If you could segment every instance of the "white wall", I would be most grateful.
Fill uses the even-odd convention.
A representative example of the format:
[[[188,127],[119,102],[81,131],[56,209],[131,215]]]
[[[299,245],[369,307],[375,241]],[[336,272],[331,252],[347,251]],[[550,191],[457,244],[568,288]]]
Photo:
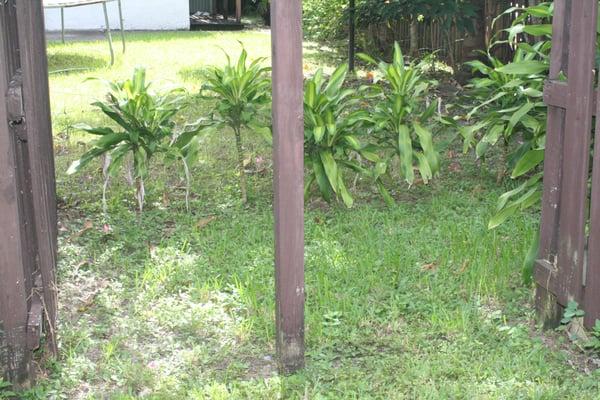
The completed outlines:
[[[128,30],[186,30],[190,28],[189,13],[189,0],[121,0],[123,9],[124,26]],[[65,9],[65,29],[70,30],[102,30],[105,26],[104,16],[101,3],[85,6]],[[45,14],[46,31],[59,31],[61,27],[60,9],[46,9]],[[118,29],[119,25],[118,10],[117,2],[111,2],[107,5],[111,29]]]

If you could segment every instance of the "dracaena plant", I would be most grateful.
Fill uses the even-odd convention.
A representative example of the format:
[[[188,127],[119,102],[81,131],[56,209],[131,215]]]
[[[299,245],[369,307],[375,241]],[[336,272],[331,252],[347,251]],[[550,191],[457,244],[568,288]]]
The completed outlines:
[[[185,93],[182,89],[174,89],[160,93],[153,93],[150,88],[151,84],[146,82],[146,72],[144,68],[137,68],[131,78],[120,82],[106,82],[110,89],[104,100],[92,104],[111,120],[111,125],[93,127],[83,124],[76,127],[99,138],[91,143],[91,149],[71,165],[67,172],[71,174],[78,172],[92,161],[100,157],[104,157],[104,171],[107,178],[116,174],[125,165],[127,160],[132,160],[136,194],[139,210],[143,211],[145,196],[145,183],[152,159],[159,153],[171,153],[178,154],[184,163],[195,149],[193,144],[196,132],[194,128],[181,131],[176,128],[175,115],[186,106]]]
[[[341,199],[347,207],[352,207],[354,201],[346,185],[344,178],[344,171],[353,171],[366,176],[372,176],[372,172],[361,160],[378,162],[379,158],[372,147],[366,144],[363,139],[366,131],[365,124],[370,117],[367,111],[358,109],[357,89],[343,88],[348,71],[348,65],[342,65],[335,70],[328,80],[324,78],[322,70],[318,70],[305,84],[304,108],[305,118],[305,162],[308,172],[305,187],[305,197],[309,195],[312,187],[316,185],[322,197],[328,202],[334,199]]]
[[[484,157],[500,145],[503,160],[498,175],[501,180],[505,170],[510,170],[512,179],[525,178],[524,182],[500,197],[496,212],[488,224],[491,229],[500,225],[516,212],[539,204],[542,194],[541,182],[543,173],[539,172],[544,159],[547,109],[542,100],[544,82],[549,72],[549,55],[551,47],[551,25],[545,23],[552,15],[553,7],[551,3],[543,3],[538,5],[522,9],[511,8],[503,14],[519,11],[520,15],[511,26],[502,33],[506,39],[494,41],[487,53],[487,63],[475,61],[467,63],[479,76],[473,79],[468,87],[469,93],[475,104],[467,115],[467,119],[471,124],[461,129],[464,140],[464,148],[465,152],[474,147],[477,158]],[[515,45],[514,58],[508,63],[503,63],[492,55],[494,46],[500,44],[515,43],[520,34],[527,34],[540,38],[535,44],[521,42]],[[527,23],[534,19],[540,24]]]
[[[248,64],[248,54],[244,48],[235,64],[227,55],[227,65],[223,67],[210,67],[205,74],[205,82],[201,89],[202,97],[217,100],[211,119],[208,123],[213,131],[220,131],[229,128],[234,135],[237,154],[238,169],[242,202],[247,203],[247,182],[245,172],[242,135],[243,131],[250,131],[259,134],[269,141],[271,140],[271,132],[268,121],[271,83],[270,76],[270,68],[262,66],[264,58],[259,58]]]
[[[400,174],[410,186],[416,181],[415,169],[419,171],[422,180],[427,183],[439,172],[440,166],[439,155],[434,146],[433,140],[432,127],[437,105],[436,101],[427,102],[427,93],[435,83],[424,76],[421,66],[411,63],[406,63],[399,45],[395,43],[392,63],[378,62],[364,54],[359,55],[363,60],[378,67],[378,75],[376,79],[379,84],[375,86],[374,100],[376,104],[371,116],[374,136],[379,146],[384,149],[388,150],[387,162],[389,166],[394,159],[398,159],[400,167]]]

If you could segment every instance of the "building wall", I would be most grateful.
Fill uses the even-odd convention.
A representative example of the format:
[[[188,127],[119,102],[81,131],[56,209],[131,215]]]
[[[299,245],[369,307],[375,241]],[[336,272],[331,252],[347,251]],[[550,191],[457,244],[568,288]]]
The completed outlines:
[[[124,24],[127,30],[188,30],[190,25],[189,16],[190,5],[189,0],[122,0]],[[70,30],[101,30],[105,28],[104,16],[101,3],[85,6],[65,9],[65,29]],[[60,9],[46,9],[45,14],[46,31],[57,31],[61,29]],[[117,2],[109,2],[107,6],[111,28],[115,29],[119,27],[118,9]]]

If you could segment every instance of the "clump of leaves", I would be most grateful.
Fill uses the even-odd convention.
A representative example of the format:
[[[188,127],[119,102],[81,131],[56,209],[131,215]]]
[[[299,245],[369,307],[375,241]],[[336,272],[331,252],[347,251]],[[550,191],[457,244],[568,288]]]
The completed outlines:
[[[572,322],[574,319],[583,317],[585,314],[585,312],[579,308],[579,304],[574,301],[569,301],[569,302],[566,308],[562,319],[560,324],[566,325]]]
[[[106,178],[105,190],[109,178],[120,170],[128,159],[132,160],[136,194],[139,210],[143,211],[145,196],[145,184],[151,161],[157,153],[169,153],[174,151],[185,164],[185,170],[188,171],[186,160],[191,157],[195,146],[193,142],[198,130],[188,127],[182,132],[177,132],[174,116],[186,106],[185,93],[182,89],[175,89],[160,93],[153,93],[150,89],[151,84],[146,82],[146,72],[144,68],[137,68],[131,78],[120,82],[106,82],[110,89],[104,101],[98,101],[92,104],[102,111],[114,124],[108,126],[92,127],[88,125],[79,125],[75,127],[100,138],[92,142],[91,149],[69,167],[68,174],[74,174],[94,160],[105,155],[104,170]],[[189,174],[187,174],[189,188]]]
[[[12,399],[17,397],[18,395],[17,393],[11,390],[12,386],[12,384],[3,380],[0,377],[0,399]]]
[[[369,56],[364,54],[359,55],[363,60],[378,67],[379,76],[375,80],[380,83],[374,86],[376,106],[371,117],[373,124],[373,133],[378,145],[383,149],[389,151],[386,160],[388,167],[396,157],[400,166],[400,174],[410,186],[415,182],[415,169],[418,170],[424,183],[428,183],[440,171],[440,163],[438,151],[434,147],[432,130],[433,120],[436,111],[437,101],[427,102],[427,94],[435,82],[425,77],[421,70],[421,66],[413,63],[406,63],[399,44],[395,43],[392,63],[378,62]]]
[[[508,13],[519,12],[519,17],[514,20],[512,26],[499,33],[506,38],[494,40],[486,55],[487,63],[476,61],[467,63],[479,76],[470,81],[469,92],[476,105],[467,115],[467,120],[474,122],[461,130],[464,140],[464,151],[474,148],[477,158],[483,158],[502,143],[501,155],[504,161],[498,173],[498,180],[502,179],[506,170],[510,170],[512,179],[526,178],[524,182],[499,198],[496,213],[489,222],[490,230],[500,225],[517,212],[539,204],[542,194],[541,186],[542,172],[537,172],[544,161],[547,108],[543,101],[543,85],[549,70],[551,26],[543,22],[552,16],[553,8],[552,3],[542,3],[528,8],[511,8],[500,15],[497,19]],[[505,64],[492,55],[494,46],[507,43],[515,46],[515,52],[512,61]],[[543,38],[534,44],[519,41],[518,36],[523,34]],[[533,19],[543,23],[529,24]]]
[[[341,198],[347,207],[352,207],[353,199],[346,186],[344,179],[344,170],[353,171],[366,176],[372,175],[369,169],[362,164],[361,158],[378,163],[379,159],[372,146],[362,143],[361,138],[367,130],[365,126],[370,114],[366,111],[358,109],[357,89],[343,88],[348,71],[348,66],[344,64],[336,69],[327,81],[323,76],[323,70],[318,70],[314,76],[306,81],[304,101],[305,125],[305,137],[304,142],[306,167],[309,171],[305,185],[305,198],[309,195],[311,187],[316,183],[323,198],[328,202],[335,198]]]
[[[227,54],[227,65],[223,67],[211,67],[205,74],[205,82],[201,89],[202,93],[210,93],[213,97],[207,97],[214,100],[215,95],[218,99],[212,117],[208,124],[212,130],[220,131],[227,127],[233,132],[235,139],[239,170],[241,195],[243,204],[247,202],[247,186],[244,162],[244,154],[242,138],[242,132],[244,128],[261,135],[270,142],[272,140],[271,131],[267,123],[270,100],[270,68],[261,66],[265,58],[259,58],[248,64],[248,54],[243,48],[237,63],[232,63],[230,58]]]
[[[586,342],[586,347],[596,352],[600,352],[600,320],[596,320],[596,322],[591,332],[591,337],[587,344]]]

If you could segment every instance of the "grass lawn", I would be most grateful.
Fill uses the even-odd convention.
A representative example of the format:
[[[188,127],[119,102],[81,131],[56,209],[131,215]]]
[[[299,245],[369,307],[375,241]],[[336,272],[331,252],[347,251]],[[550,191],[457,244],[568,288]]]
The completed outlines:
[[[71,128],[77,122],[95,123],[103,118],[88,104],[103,95],[104,87],[99,81],[84,81],[89,77],[109,79],[129,77],[136,65],[146,66],[157,86],[182,85],[194,95],[200,86],[200,68],[225,61],[221,48],[236,58],[242,41],[252,57],[269,56],[270,40],[265,30],[242,33],[165,33],[128,35],[128,49],[113,68],[107,68],[106,42],[49,43],[50,69],[91,68],[51,74],[51,85],[60,208],[60,359],[46,363],[45,376],[27,398],[64,399],[599,399],[600,373],[592,372],[591,361],[575,352],[559,333],[542,336],[533,324],[532,289],[522,286],[520,263],[538,224],[538,214],[520,215],[496,231],[485,228],[498,196],[508,187],[497,185],[495,168],[456,151],[446,151],[442,176],[428,187],[395,185],[397,206],[388,209],[370,187],[359,182],[355,188],[357,207],[350,209],[317,201],[308,202],[306,217],[307,369],[293,378],[276,375],[274,331],[273,230],[270,149],[258,139],[246,134],[247,154],[267,161],[250,163],[250,207],[240,205],[231,132],[222,132],[206,139],[200,163],[195,166],[191,212],[186,212],[182,176],[168,168],[155,168],[147,185],[147,209],[142,216],[136,213],[133,192],[122,179],[111,182],[107,219],[102,215],[102,177],[99,163],[77,176],[66,176],[67,166],[83,152],[87,138]],[[307,42],[306,71],[314,70],[319,64],[330,68],[335,56]],[[191,121],[206,114],[207,106],[201,102],[184,116]]]

